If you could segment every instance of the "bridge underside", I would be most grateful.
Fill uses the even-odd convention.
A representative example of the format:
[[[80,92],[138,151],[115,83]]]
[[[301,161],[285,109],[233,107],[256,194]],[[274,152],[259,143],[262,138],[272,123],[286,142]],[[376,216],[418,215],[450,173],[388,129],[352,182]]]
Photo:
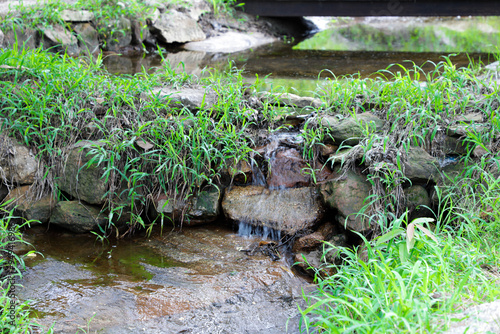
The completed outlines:
[[[345,0],[341,1],[329,0],[245,0],[240,0],[244,5],[244,11],[250,14],[265,16],[286,17],[309,16],[459,16],[493,16],[500,15],[500,1],[496,0],[492,1],[476,0],[457,0],[453,1],[447,0],[442,1],[436,0],[432,1],[428,0],[378,0],[373,1],[357,0]]]

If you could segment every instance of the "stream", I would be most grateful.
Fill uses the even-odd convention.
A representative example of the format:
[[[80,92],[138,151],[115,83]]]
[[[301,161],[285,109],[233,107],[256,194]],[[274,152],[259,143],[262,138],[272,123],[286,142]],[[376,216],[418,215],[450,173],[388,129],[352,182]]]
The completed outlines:
[[[55,333],[76,333],[79,329],[86,333],[233,333],[264,333],[268,334],[299,333],[300,314],[296,305],[305,306],[302,291],[311,291],[315,288],[309,281],[292,272],[290,256],[283,255],[277,262],[262,254],[245,252],[264,238],[242,224],[238,235],[238,228],[220,221],[206,226],[171,230],[171,226],[164,226],[163,231],[157,230],[150,235],[140,234],[128,239],[99,242],[94,235],[75,235],[53,227],[35,226],[25,232],[24,237],[39,251],[38,255],[26,259],[27,267],[19,294],[19,298],[33,300],[33,317],[41,325],[40,334],[53,327]],[[279,42],[234,54],[224,54],[188,51],[179,49],[171,50],[164,55],[174,69],[201,76],[204,67],[224,68],[231,59],[249,81],[269,76],[268,85],[283,85],[287,91],[310,96],[320,82],[317,77],[332,77],[359,73],[360,77],[367,77],[376,71],[408,59],[428,70],[451,50],[413,50],[393,48],[365,50],[357,48],[342,50],[303,49],[301,41]],[[162,64],[162,57],[154,53],[141,57],[107,56],[103,62],[110,73],[120,75],[152,70]],[[473,50],[468,55],[464,53],[451,57],[456,66],[466,66],[470,59],[487,63],[495,60],[488,51]],[[334,32],[337,39],[349,46],[345,37]],[[461,46],[455,44],[456,51],[461,51]],[[407,68],[414,65],[405,62]],[[273,234],[265,230],[266,236]],[[351,25],[360,23],[354,20]]]

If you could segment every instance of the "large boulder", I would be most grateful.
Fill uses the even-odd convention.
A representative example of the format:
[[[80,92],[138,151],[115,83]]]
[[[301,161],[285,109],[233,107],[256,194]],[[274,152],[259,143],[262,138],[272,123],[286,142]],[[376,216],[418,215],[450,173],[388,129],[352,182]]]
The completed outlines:
[[[82,141],[72,146],[69,150],[63,169],[62,174],[57,181],[59,189],[67,193],[76,198],[91,204],[102,204],[104,201],[104,197],[108,189],[108,184],[101,178],[104,172],[103,167],[95,164],[88,164],[92,157],[88,155],[89,149],[84,147],[91,145],[92,142]],[[94,145],[101,145],[95,141]]]
[[[437,160],[428,153],[421,147],[411,147],[408,152],[407,160],[404,165],[404,176],[410,180],[415,183],[425,183],[431,181],[435,181],[438,174],[438,164]]]
[[[284,232],[291,235],[303,230],[310,229],[320,220],[323,214],[323,208],[316,189],[307,187],[277,190],[269,190],[262,186],[248,186],[246,187],[234,187],[227,191],[224,197],[222,204],[223,211],[227,218],[236,221],[245,222],[255,226],[263,226]]]
[[[358,144],[360,140],[364,138],[365,134],[365,128],[369,128],[372,131],[379,132],[385,124],[385,122],[376,116],[369,112],[364,112],[353,117],[349,117],[339,120],[336,116],[326,115],[321,118],[321,124],[329,129],[331,135],[334,139],[336,143],[343,143],[349,145],[354,145]]]
[[[65,51],[70,55],[77,55],[79,52],[78,42],[77,38],[62,26],[58,25],[55,25],[49,28],[40,26],[39,29],[43,31],[42,40],[43,47],[47,49],[52,48],[60,48]]]
[[[0,134],[0,176],[5,182],[19,185],[30,184],[34,182],[36,174],[38,170],[38,161],[32,151],[24,145],[20,145],[10,138]]]
[[[305,173],[305,170],[308,166],[304,159],[302,158],[297,150],[292,148],[290,149],[278,151],[275,156],[270,162],[270,172],[268,176],[267,183],[270,188],[290,188],[298,186],[308,186],[310,183],[310,176]]]
[[[339,180],[330,180],[320,185],[320,192],[323,200],[327,207],[338,210],[342,223],[345,223],[347,229],[359,232],[362,232],[370,228],[369,222],[364,215],[357,215],[366,204],[365,201],[370,194],[372,188],[366,177],[353,171],[349,170],[343,179]]]
[[[37,220],[43,223],[47,223],[56,204],[56,201],[52,195],[47,195],[37,199],[35,195],[31,191],[30,186],[26,185],[14,189],[5,197],[4,202],[9,202],[9,207],[15,207],[16,211],[23,217],[28,220]]]
[[[161,14],[159,18],[152,23],[152,30],[157,36],[160,41],[166,43],[184,43],[194,41],[201,41],[206,38],[205,34],[194,19],[187,14],[179,12],[175,10],[171,10]]]
[[[85,205],[78,201],[64,201],[57,204],[50,218],[50,223],[67,229],[76,233],[84,233],[97,230],[107,224],[107,217],[101,213],[101,210],[93,206]]]
[[[213,222],[219,217],[220,211],[220,204],[221,192],[215,188],[207,191],[201,191],[192,201],[187,211],[183,225],[189,226]],[[169,198],[164,193],[156,198],[155,203],[155,209],[157,214],[163,214],[172,219],[176,220],[180,220],[183,211],[188,203],[181,201],[175,201]]]

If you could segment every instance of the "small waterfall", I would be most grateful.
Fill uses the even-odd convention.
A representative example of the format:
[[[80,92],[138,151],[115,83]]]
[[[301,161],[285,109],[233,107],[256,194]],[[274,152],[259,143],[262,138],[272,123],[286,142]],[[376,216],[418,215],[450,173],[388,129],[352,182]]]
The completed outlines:
[[[266,184],[266,180],[265,177],[263,173],[255,161],[252,158],[251,165],[253,178],[252,176],[252,185],[263,186],[267,185]]]
[[[280,241],[281,237],[281,231],[265,226],[255,226],[245,222],[240,221],[238,227],[238,235],[244,237],[260,237],[264,240],[268,239],[275,241]]]

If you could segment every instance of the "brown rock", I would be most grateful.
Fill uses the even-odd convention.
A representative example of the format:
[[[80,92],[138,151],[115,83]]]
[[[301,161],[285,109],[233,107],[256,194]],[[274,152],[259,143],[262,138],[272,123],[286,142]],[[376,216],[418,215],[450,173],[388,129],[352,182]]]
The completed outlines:
[[[9,207],[15,207],[17,212],[23,217],[28,220],[37,220],[43,223],[47,223],[56,204],[56,201],[52,195],[46,195],[39,199],[35,199],[33,194],[31,193],[30,186],[27,185],[13,189],[5,198],[4,202],[12,201],[9,205]]]
[[[107,218],[101,212],[99,208],[89,205],[84,205],[83,203],[76,201],[64,201],[57,204],[50,218],[50,223],[56,225],[60,226],[76,233],[84,233],[96,230],[101,226],[102,227],[106,226],[107,222]]]
[[[9,137],[0,134],[0,177],[3,177],[5,182],[22,185],[34,183],[35,179],[35,176],[38,169],[38,162],[35,156],[30,149],[17,143]]]
[[[304,159],[303,160],[298,151],[294,149],[290,149],[277,152],[275,158],[270,160],[271,170],[267,180],[267,183],[270,188],[290,188],[298,186],[308,186],[310,183],[310,176],[306,174],[303,169],[308,167]]]
[[[296,240],[295,241],[292,248],[292,252],[296,253],[298,252],[311,251],[317,248],[321,245],[324,240],[324,239],[323,235],[319,232],[314,232],[314,233],[301,237]]]

